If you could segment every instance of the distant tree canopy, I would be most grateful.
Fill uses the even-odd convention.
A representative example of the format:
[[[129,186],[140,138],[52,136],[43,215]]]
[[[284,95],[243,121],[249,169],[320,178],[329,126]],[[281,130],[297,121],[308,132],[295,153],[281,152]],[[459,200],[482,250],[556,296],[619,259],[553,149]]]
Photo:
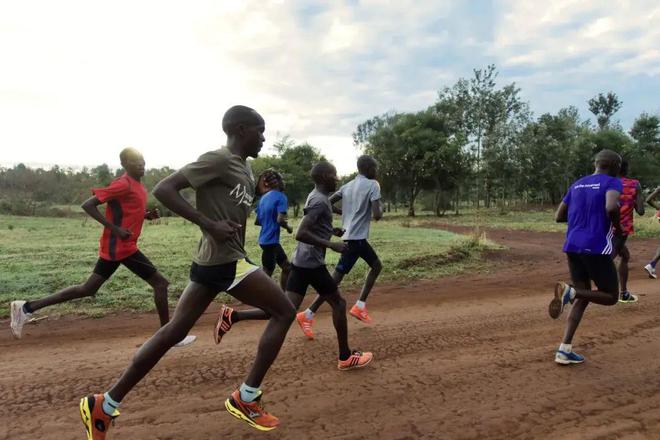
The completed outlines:
[[[400,113],[395,111],[372,117],[358,125],[352,135],[356,149],[374,156],[380,163],[379,178],[386,207],[404,206],[413,217],[419,204],[439,215],[450,209],[457,212],[461,206],[501,206],[558,203],[572,181],[593,171],[593,157],[597,151],[606,148],[619,152],[630,164],[630,175],[638,179],[646,189],[660,184],[660,116],[642,112],[627,133],[614,118],[623,104],[614,92],[600,93],[586,102],[596,121],[583,120],[574,105],[534,118],[515,83],[498,86],[496,67],[491,65],[483,69],[475,69],[472,78],[462,78],[449,87],[441,88],[435,102],[420,111]],[[30,168],[20,164],[12,168],[0,168],[0,212],[27,215],[66,215],[60,207],[79,204],[90,195],[90,188],[105,185],[122,170],[112,170],[105,164],[89,169],[76,170],[54,167],[48,170]],[[325,157],[309,143],[297,143],[286,135],[275,143],[275,153],[251,161],[256,176],[266,168],[275,168],[283,174],[290,203],[296,217],[313,185],[309,175],[312,166]],[[165,167],[147,170],[144,181],[148,189],[175,170]],[[192,194],[188,191],[184,195],[192,201]],[[158,203],[151,197],[149,204],[153,206]],[[344,176],[343,182],[353,176]]]

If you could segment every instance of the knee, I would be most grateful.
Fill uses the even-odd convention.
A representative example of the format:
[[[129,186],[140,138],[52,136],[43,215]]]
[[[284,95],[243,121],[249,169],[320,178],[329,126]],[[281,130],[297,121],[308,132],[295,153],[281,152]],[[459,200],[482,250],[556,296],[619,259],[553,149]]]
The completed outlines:
[[[379,259],[375,261],[371,267],[371,269],[376,275],[380,274],[383,268],[381,261]]]
[[[327,300],[331,305],[334,308],[345,309],[347,304],[346,301],[341,295],[338,294],[334,296],[333,295],[332,299],[327,299]]]
[[[78,295],[80,297],[95,297],[96,293],[97,293],[99,288],[95,286],[91,286],[87,284],[84,284],[76,286]]]
[[[169,281],[165,278],[161,276],[162,277],[158,277],[155,281],[154,279],[151,284],[155,292],[166,291],[170,285]]]
[[[172,321],[164,326],[158,331],[158,335],[160,336],[162,343],[169,346],[173,346],[180,341],[187,335],[187,331],[182,330],[175,325],[172,325]]]
[[[607,292],[609,295],[609,299],[606,303],[605,305],[610,306],[618,304],[619,296],[618,289],[617,291],[613,291]]]
[[[281,316],[281,319],[286,322],[291,323],[295,320],[297,311],[291,303],[289,302],[287,306],[285,307]]]

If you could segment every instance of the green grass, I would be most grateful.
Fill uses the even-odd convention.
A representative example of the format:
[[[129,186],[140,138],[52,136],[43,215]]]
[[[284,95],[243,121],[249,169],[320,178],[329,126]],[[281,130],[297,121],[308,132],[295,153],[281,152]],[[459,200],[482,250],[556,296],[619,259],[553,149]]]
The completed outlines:
[[[0,216],[0,305],[15,299],[35,299],[54,292],[67,286],[85,281],[95,264],[101,227],[91,219],[79,218],[55,218]],[[432,278],[456,273],[475,263],[483,249],[494,245],[469,237],[438,230],[412,227],[407,218],[393,218],[373,224],[370,240],[385,266],[379,281],[391,281],[404,282],[411,279]],[[145,224],[139,247],[171,282],[170,299],[173,304],[187,284],[192,252],[201,234],[197,227],[179,218],[162,219],[159,224]],[[73,301],[44,310],[43,314],[76,313],[97,316],[113,311],[124,310],[147,311],[154,309],[150,288],[144,282],[121,266],[111,280],[104,285],[96,298]],[[258,227],[248,225],[246,242],[248,254],[254,262],[260,262],[261,251],[257,244]],[[361,283],[367,271],[366,263],[360,261],[344,282],[343,287],[355,286]],[[289,256],[295,245],[293,238],[284,232],[282,244]],[[332,266],[338,261],[338,254],[328,250],[327,262]],[[0,318],[8,315],[8,307],[0,307]]]
[[[485,227],[528,230],[534,231],[561,232],[566,232],[566,225],[554,222],[554,210],[512,211],[503,212],[499,208],[485,209],[475,209],[463,210],[460,215],[449,214],[439,218],[426,212],[409,221],[411,226],[422,226],[431,222],[435,224],[446,224],[473,227]],[[645,216],[635,216],[635,237],[642,238],[660,238],[660,224],[655,217],[655,212],[651,211],[646,212]]]

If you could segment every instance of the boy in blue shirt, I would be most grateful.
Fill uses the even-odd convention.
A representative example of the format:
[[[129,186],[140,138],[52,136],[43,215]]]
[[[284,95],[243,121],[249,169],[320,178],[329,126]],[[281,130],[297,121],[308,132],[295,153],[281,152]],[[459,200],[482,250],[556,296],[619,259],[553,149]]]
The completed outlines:
[[[264,272],[270,276],[273,274],[276,264],[281,268],[280,285],[284,292],[287,280],[290,270],[290,265],[287,256],[280,243],[280,228],[285,228],[287,232],[292,233],[294,229],[287,223],[288,201],[287,196],[283,193],[284,187],[284,183],[281,174],[273,171],[273,174],[277,183],[273,186],[267,188],[267,192],[261,197],[256,209],[256,220],[255,224],[261,226],[259,237],[259,244],[262,249],[262,265]]]
[[[584,362],[584,357],[572,351],[572,340],[586,308],[590,302],[602,305],[615,305],[618,301],[619,286],[617,272],[612,258],[614,237],[623,235],[620,223],[619,197],[622,190],[621,180],[616,177],[621,165],[621,156],[610,150],[602,150],[595,156],[595,173],[580,179],[573,183],[558,208],[556,215],[556,222],[568,222],[566,239],[563,249],[567,256],[572,285],[562,282],[556,283],[554,296],[549,306],[549,314],[554,319],[558,319],[567,303],[573,304],[567,323],[563,340],[556,353],[555,362],[564,365]],[[597,290],[591,290],[591,280],[595,283]]]

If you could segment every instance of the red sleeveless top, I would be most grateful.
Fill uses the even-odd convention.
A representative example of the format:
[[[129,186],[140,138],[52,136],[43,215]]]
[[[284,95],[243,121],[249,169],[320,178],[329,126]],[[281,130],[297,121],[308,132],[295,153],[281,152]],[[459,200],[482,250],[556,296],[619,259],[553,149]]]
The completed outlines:
[[[630,179],[626,177],[621,178],[623,189],[619,199],[620,207],[620,222],[623,230],[626,235],[630,235],[634,233],[633,223],[634,219],[634,209],[639,185],[639,181],[634,179]]]

